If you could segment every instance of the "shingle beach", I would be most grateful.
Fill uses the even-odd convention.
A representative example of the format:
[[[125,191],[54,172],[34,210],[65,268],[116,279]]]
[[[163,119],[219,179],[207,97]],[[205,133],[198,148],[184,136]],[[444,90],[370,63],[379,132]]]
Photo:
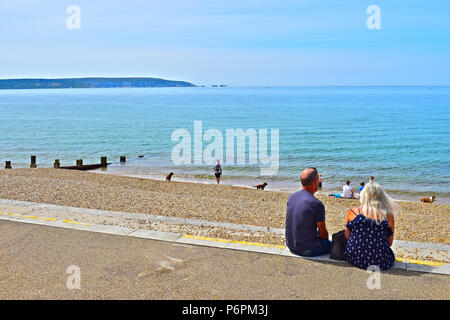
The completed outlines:
[[[169,182],[80,171],[37,168],[35,169],[22,169],[0,170],[0,198],[54,204],[66,206],[138,213],[233,223],[260,226],[271,228],[284,228],[286,204],[289,194],[284,192],[253,190],[248,188],[220,185],[179,182],[175,181]],[[396,221],[395,239],[422,242],[429,242],[450,244],[449,238],[450,218],[450,205],[435,203],[405,202],[398,202],[400,208],[395,217]],[[347,211],[352,206],[358,204],[358,200],[349,200],[337,199],[325,196],[317,196],[326,207],[326,223],[330,234],[343,229]],[[283,237],[275,236],[265,242],[283,244]],[[215,229],[208,236],[228,237]]]

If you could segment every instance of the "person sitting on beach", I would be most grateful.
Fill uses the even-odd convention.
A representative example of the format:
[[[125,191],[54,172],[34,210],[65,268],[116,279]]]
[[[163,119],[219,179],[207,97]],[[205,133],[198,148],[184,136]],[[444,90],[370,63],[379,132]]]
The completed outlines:
[[[318,190],[320,190],[321,192],[322,188],[323,179],[321,174],[319,174],[319,181]]]
[[[382,270],[388,269],[393,265],[395,258],[393,251],[390,247],[393,243],[394,223],[394,211],[397,206],[394,202],[377,183],[371,182],[362,190],[360,197],[361,206],[351,208],[347,215],[346,222],[345,237],[348,241],[344,251],[344,254],[348,262],[360,268],[366,269],[370,266],[377,266]]]
[[[214,170],[217,183],[218,184],[220,183],[220,179],[222,174],[222,169],[220,164],[220,160],[217,160],[217,164],[215,166],[214,164],[213,170]]]
[[[285,237],[287,246],[292,253],[302,256],[308,256],[308,257],[321,255],[329,253],[331,243],[328,239],[328,233],[325,222],[325,208],[321,201],[314,197],[314,193],[318,190],[319,179],[317,170],[314,168],[309,168],[302,171],[301,176],[302,189],[292,194],[289,198],[287,203],[286,222]]]
[[[343,186],[343,190],[342,197],[345,198],[351,198],[351,199],[355,198],[354,195],[354,193],[352,187],[350,185],[350,180],[347,180],[346,183],[347,184]]]
[[[337,198],[355,199],[353,198],[355,198],[353,190],[351,186],[350,185],[350,180],[347,180],[346,183],[347,184],[343,186],[343,192],[341,193],[334,193],[329,195],[329,196],[333,196]]]
[[[360,193],[364,188],[365,184],[363,180],[360,184],[359,191]]]

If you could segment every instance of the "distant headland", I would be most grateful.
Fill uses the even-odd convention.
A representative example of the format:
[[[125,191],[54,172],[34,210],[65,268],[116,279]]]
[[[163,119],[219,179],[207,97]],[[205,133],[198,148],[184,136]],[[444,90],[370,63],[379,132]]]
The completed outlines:
[[[197,87],[193,84],[185,81],[178,81],[155,78],[107,78],[101,77],[93,78],[71,78],[49,79],[0,79],[0,89],[42,89],[75,88],[109,88],[132,87]]]

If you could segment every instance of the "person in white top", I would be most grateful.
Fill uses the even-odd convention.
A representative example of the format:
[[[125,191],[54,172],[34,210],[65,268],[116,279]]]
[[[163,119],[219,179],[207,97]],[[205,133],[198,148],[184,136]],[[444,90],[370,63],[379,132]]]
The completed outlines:
[[[346,182],[346,185],[343,186],[343,190],[342,197],[345,198],[355,198],[354,195],[352,187],[350,186],[350,182],[348,179]]]

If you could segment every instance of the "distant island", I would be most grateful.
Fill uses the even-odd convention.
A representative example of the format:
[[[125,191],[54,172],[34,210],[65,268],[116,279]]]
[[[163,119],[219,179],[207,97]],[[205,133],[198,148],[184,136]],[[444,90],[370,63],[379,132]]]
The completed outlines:
[[[193,84],[185,81],[178,81],[155,78],[144,78],[72,78],[50,79],[0,79],[0,89],[42,89],[75,88],[108,88],[131,87],[197,87]]]

